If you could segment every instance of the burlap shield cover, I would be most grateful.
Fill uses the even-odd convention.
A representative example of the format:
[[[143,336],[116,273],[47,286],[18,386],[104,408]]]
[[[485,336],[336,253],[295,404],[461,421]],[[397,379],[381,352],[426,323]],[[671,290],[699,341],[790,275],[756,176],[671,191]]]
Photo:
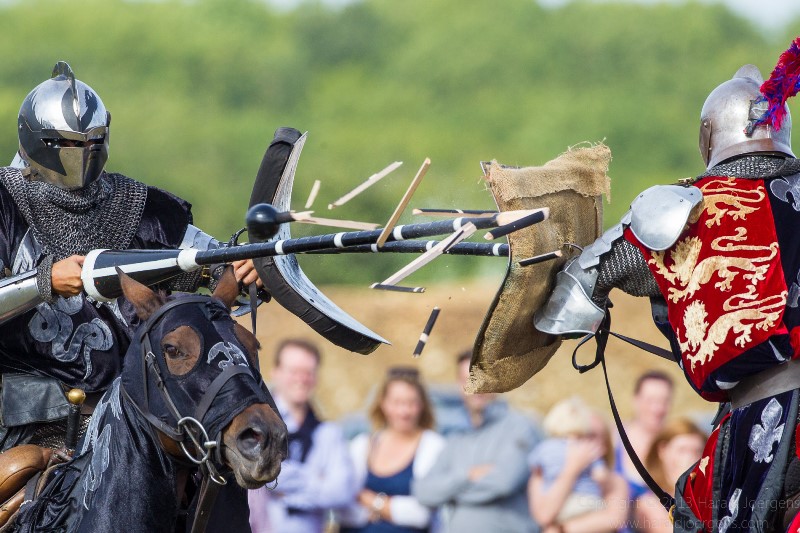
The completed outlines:
[[[557,273],[570,256],[580,253],[564,245],[570,242],[584,247],[594,241],[602,232],[602,194],[609,195],[610,179],[606,176],[612,153],[603,143],[592,146],[571,149],[541,167],[511,168],[492,162],[486,178],[499,209],[503,211],[549,207],[551,216],[546,221],[510,234],[508,238],[511,250],[506,277],[485,318],[475,342],[467,392],[504,392],[520,386],[544,367],[560,345],[562,338],[538,332],[533,326],[533,315],[543,304],[552,291]],[[518,260],[561,249],[564,254],[562,258],[526,267],[519,267]]]

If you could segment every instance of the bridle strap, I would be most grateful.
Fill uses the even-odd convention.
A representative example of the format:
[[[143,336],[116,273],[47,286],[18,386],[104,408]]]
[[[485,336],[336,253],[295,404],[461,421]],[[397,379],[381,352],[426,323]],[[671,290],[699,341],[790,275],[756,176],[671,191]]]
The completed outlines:
[[[178,442],[182,441],[184,437],[183,433],[179,430],[171,427],[153,415],[149,410],[147,411],[143,410],[129,394],[124,386],[120,383],[120,389],[127,401],[132,404],[138,413],[144,418],[154,427],[175,441]]]
[[[181,297],[166,303],[157,310],[144,322],[140,336],[140,341],[144,338],[161,318],[169,311],[179,306],[192,303],[207,303],[210,301],[208,296],[194,295]]]
[[[204,476],[202,481],[195,513],[194,520],[192,526],[191,533],[202,533],[206,530],[210,517],[212,507],[221,486],[214,482],[209,482],[209,476]]]
[[[199,421],[202,421],[213,401],[219,392],[226,383],[235,376],[239,374],[252,374],[251,370],[248,366],[236,365],[231,364],[227,367],[212,381],[201,400],[198,404],[193,417]]]

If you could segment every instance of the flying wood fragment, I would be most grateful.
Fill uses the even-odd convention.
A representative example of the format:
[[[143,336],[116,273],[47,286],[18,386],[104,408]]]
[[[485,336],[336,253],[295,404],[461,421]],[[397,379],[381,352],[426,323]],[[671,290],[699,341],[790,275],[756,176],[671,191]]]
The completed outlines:
[[[414,193],[421,182],[431,163],[430,159],[426,158],[412,181],[403,197],[381,233],[377,241],[378,248],[383,246],[392,230],[410,201]]]
[[[344,204],[362,192],[376,183],[384,177],[402,165],[402,162],[398,161],[392,163],[378,173],[372,175],[354,189],[332,203],[328,205],[328,209],[333,209]]]
[[[432,330],[440,312],[440,307],[434,307],[421,334],[413,354],[415,358],[420,356],[428,340]]]
[[[307,217],[307,218],[295,220],[300,223],[311,224],[325,226],[368,231],[377,229],[380,225],[378,224],[347,220],[313,217]]]
[[[306,203],[305,204],[305,209],[309,209],[313,204],[319,191],[321,184],[321,180],[315,180],[313,185]]]
[[[549,216],[549,208],[540,208],[528,215],[500,226],[486,233],[483,237],[487,240],[495,239],[509,234],[513,232],[530,226],[546,220]]]
[[[378,283],[373,283],[369,288],[375,289],[391,291],[399,292],[416,293],[424,293],[426,288],[422,287],[411,287],[392,285],[386,285]]]
[[[555,251],[539,255],[529,258],[518,261],[520,266],[528,266],[540,263],[554,259],[559,258],[563,255],[561,251]]]
[[[439,242],[429,250],[421,255],[381,283],[383,285],[394,285],[441,255],[452,246],[469,237],[476,231],[475,225],[471,222],[466,224],[449,236]]]

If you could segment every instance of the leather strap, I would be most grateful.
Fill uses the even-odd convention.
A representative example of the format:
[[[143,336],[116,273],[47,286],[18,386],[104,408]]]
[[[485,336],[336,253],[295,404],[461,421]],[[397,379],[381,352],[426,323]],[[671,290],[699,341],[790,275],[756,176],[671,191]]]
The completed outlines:
[[[205,532],[210,516],[212,507],[221,486],[217,483],[209,480],[209,476],[204,476],[202,482],[192,528],[190,533],[201,533]]]
[[[248,286],[249,305],[250,305],[251,322],[252,332],[254,336],[257,336],[257,310],[259,305],[258,296],[258,289],[255,281]]]
[[[646,484],[659,500],[662,506],[670,513],[675,504],[675,499],[660,487],[649,473],[631,444],[624,427],[613,397],[608,376],[605,358],[605,351],[610,333],[610,313],[608,309],[601,325],[595,335],[589,335],[580,341],[573,354],[573,365],[581,374],[599,365],[602,367],[610,405],[613,417],[622,443],[636,470]],[[593,337],[597,344],[594,361],[587,365],[578,365],[576,356],[578,349]],[[623,340],[628,338],[613,334]]]

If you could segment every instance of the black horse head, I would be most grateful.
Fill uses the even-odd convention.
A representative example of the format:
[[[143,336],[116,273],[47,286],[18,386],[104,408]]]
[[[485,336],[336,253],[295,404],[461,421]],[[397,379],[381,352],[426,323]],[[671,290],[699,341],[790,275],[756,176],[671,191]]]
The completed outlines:
[[[166,298],[120,272],[123,291],[143,322],[127,353],[122,376],[122,391],[159,433],[162,442],[175,455],[177,443],[183,450],[180,455],[209,469],[212,476],[221,468],[229,468],[243,488],[256,488],[277,478],[286,450],[286,428],[259,373],[257,357],[258,342],[253,334],[230,318],[230,307],[238,294],[238,286],[231,268],[227,268],[211,297],[182,295]]]
[[[21,508],[17,521],[17,531],[28,533],[39,531],[84,531],[173,532],[180,510],[180,495],[188,473],[199,470],[209,485],[224,484],[230,472],[240,487],[257,488],[277,478],[287,449],[287,431],[262,380],[256,362],[258,343],[253,335],[230,318],[230,306],[239,290],[231,269],[227,270],[212,296],[181,295],[166,297],[121,274],[124,293],[142,319],[125,357],[123,372],[99,401],[78,453],[70,462],[59,467],[37,499]]]

